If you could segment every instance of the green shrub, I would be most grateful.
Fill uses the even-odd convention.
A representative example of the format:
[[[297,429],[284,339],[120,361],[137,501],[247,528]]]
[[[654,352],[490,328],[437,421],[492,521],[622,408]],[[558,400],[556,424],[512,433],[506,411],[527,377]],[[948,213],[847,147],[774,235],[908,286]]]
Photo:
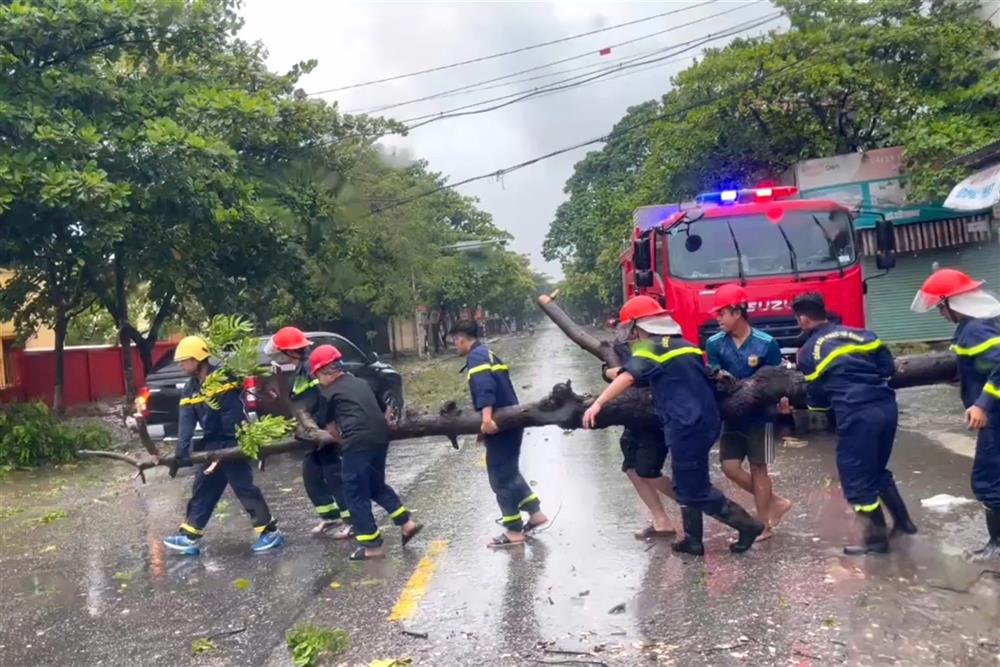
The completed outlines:
[[[110,436],[104,429],[92,424],[78,426],[59,420],[42,402],[0,405],[0,466],[34,467],[46,463],[64,463],[74,460],[77,449],[107,449],[111,444]]]

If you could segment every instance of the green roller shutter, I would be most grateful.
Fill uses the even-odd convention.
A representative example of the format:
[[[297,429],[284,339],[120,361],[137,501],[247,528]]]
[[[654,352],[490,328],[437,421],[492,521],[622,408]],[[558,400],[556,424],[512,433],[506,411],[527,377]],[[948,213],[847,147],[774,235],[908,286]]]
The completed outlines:
[[[866,297],[866,321],[868,327],[876,332],[882,340],[889,342],[931,341],[950,339],[955,327],[934,312],[922,314],[914,313],[909,309],[916,291],[935,267],[959,269],[978,279],[984,279],[994,292],[1000,295],[1000,245],[995,241],[988,243],[922,251],[898,256],[896,266],[888,275],[870,280]],[[862,262],[865,277],[877,275],[874,258],[866,257]]]

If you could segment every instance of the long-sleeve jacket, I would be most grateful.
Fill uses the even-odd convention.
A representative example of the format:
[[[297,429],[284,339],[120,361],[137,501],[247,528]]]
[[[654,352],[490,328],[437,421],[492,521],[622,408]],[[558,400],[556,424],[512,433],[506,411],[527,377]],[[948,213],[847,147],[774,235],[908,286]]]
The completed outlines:
[[[236,444],[236,428],[248,419],[242,399],[242,385],[234,381],[226,383],[207,396],[201,392],[201,380],[197,377],[191,377],[182,390],[179,405],[178,439],[175,449],[175,458],[184,459],[190,456],[192,439],[197,425],[201,425],[203,433],[203,442],[206,450],[221,449]],[[213,408],[206,399],[211,399],[218,404],[218,409]]]
[[[508,366],[482,343],[476,343],[469,352],[466,365],[463,369],[467,374],[471,397],[475,409],[479,411],[486,407],[499,408],[518,404],[518,398],[510,379]]]
[[[895,391],[887,384],[894,371],[893,356],[873,332],[826,322],[812,331],[798,353],[798,368],[805,376],[807,383],[807,401],[811,408],[832,407],[835,414],[883,400],[895,400]]]
[[[303,408],[314,421],[318,427],[325,429],[327,416],[326,401],[322,395],[318,380],[312,376],[305,364],[300,364],[296,370],[292,378],[289,390],[289,398],[295,408]]]
[[[623,367],[623,371],[632,375],[637,386],[649,386],[652,391],[656,412],[673,442],[679,442],[686,438],[706,437],[711,440],[718,436],[721,423],[714,387],[707,372],[700,349],[677,336],[637,341],[633,343],[631,356]]]
[[[990,419],[1000,418],[1000,318],[988,319],[975,319],[969,318],[961,321],[956,330],[951,349],[957,354],[961,397],[965,407],[977,406],[995,416]]]

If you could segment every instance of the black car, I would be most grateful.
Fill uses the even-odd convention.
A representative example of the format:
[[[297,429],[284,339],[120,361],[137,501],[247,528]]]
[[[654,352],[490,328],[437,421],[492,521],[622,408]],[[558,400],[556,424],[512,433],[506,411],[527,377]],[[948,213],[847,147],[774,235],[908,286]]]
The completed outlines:
[[[145,401],[146,422],[152,440],[175,441],[177,434],[180,391],[188,380],[174,361],[172,351],[166,353],[147,376],[145,387],[139,391]],[[368,355],[343,336],[327,332],[306,332],[306,336],[314,347],[323,344],[332,344],[341,352],[344,365],[349,372],[367,381],[385,404],[391,407],[397,418],[402,415],[404,406],[401,375],[390,365],[381,361],[376,354]],[[244,384],[244,401],[251,419],[255,419],[257,415],[274,414],[289,416],[285,402],[278,393],[278,377],[248,378]],[[258,348],[260,365],[269,365],[271,360],[264,351],[268,338],[263,337]],[[292,363],[281,366],[281,372],[286,376],[284,386],[289,386],[295,368]]]

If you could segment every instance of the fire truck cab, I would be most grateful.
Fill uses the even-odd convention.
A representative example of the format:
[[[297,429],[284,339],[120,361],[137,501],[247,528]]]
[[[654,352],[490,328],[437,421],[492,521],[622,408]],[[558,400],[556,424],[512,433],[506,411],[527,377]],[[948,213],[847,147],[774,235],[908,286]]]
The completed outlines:
[[[834,200],[796,199],[797,189],[791,186],[762,186],[755,188],[700,194],[693,203],[682,205],[660,205],[641,207],[633,213],[633,235],[620,256],[625,298],[644,293],[658,298],[681,326],[684,337],[701,345],[719,328],[710,308],[716,288],[727,283],[740,283],[749,294],[749,310],[754,326],[774,336],[786,355],[796,351],[799,331],[790,307],[793,298],[800,293],[817,292],[823,295],[829,311],[849,326],[864,326],[864,287],[852,212]],[[877,267],[886,271],[896,263],[892,223],[881,218],[876,227]]]

